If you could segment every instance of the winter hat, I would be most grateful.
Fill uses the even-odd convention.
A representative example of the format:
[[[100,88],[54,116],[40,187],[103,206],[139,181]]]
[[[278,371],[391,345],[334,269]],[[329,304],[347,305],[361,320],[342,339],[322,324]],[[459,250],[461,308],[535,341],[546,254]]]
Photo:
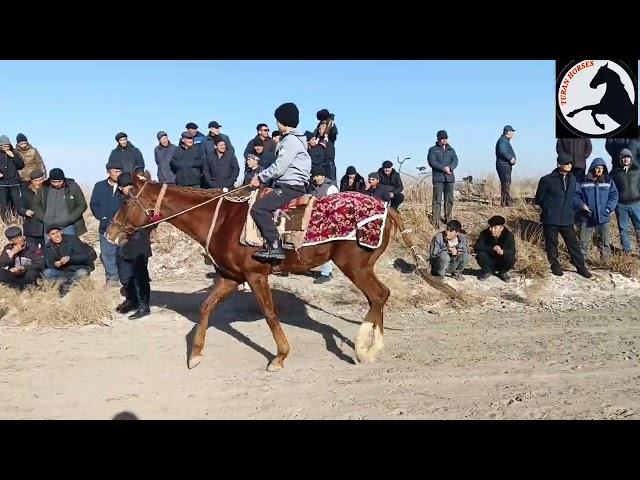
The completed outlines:
[[[16,137],[16,143],[25,142],[29,141],[28,140],[27,137],[23,133],[19,133]]]
[[[53,230],[62,230],[62,227],[58,226],[60,225],[52,224],[54,225],[49,225],[46,230],[47,235],[48,234]]]
[[[448,138],[448,134],[447,134],[446,130],[441,130],[437,132],[437,140],[446,139]]]
[[[117,184],[118,186],[123,188],[130,185],[133,185],[133,180],[132,175],[128,172],[124,172],[118,177]]]
[[[62,169],[58,168],[53,168],[49,173],[49,180],[59,181],[60,180],[65,180],[65,175]]]
[[[357,173],[356,168],[353,166],[349,166],[346,170],[346,175],[350,175],[355,174]]]
[[[32,171],[29,176],[30,180],[34,180],[39,178],[44,177],[45,174],[44,174],[43,170],[39,169],[36,169]]]
[[[389,168],[393,167],[393,163],[391,161],[387,160],[382,163],[382,168]]]
[[[117,159],[109,159],[106,165],[106,170],[116,169],[121,170],[123,169],[123,165],[121,160]]]
[[[249,153],[246,157],[248,159],[252,159],[259,162],[260,158],[254,154]]]
[[[333,115],[326,109],[322,109],[317,112],[317,119],[320,121],[326,120],[332,117]]]
[[[310,131],[307,130],[304,134],[307,140],[308,141],[310,141],[313,137],[314,139],[314,133]]]
[[[497,215],[490,217],[488,221],[489,226],[497,226],[504,225],[506,222],[505,218],[501,216]]]
[[[380,176],[378,172],[373,172],[368,175],[369,180],[370,179],[380,179]]]
[[[0,138],[0,145],[11,145],[11,143],[9,139],[6,135],[1,135]]]
[[[565,154],[559,154],[557,158],[557,164],[560,165],[565,165],[573,163],[573,159],[572,159],[571,155]]]
[[[274,115],[277,121],[286,126],[296,128],[299,123],[299,111],[297,107],[294,103],[284,103],[275,110]]]
[[[18,237],[22,236],[22,229],[16,226],[12,226],[8,228],[7,228],[5,232],[5,235],[8,240],[12,240]]]
[[[123,132],[120,132],[115,135],[115,140],[118,141],[122,138],[128,138],[128,136],[127,134]]]
[[[183,131],[181,135],[182,138],[194,138],[194,135],[191,133],[187,131]]]
[[[185,128],[188,129],[198,129],[198,125],[192,122],[190,122],[186,124]]]
[[[316,165],[318,166],[313,166],[311,170],[311,176],[313,177],[319,175],[326,176],[326,171],[324,167],[320,165]]]
[[[162,131],[159,131],[157,134],[157,138],[159,141],[162,137],[167,136],[168,136],[166,132]]]

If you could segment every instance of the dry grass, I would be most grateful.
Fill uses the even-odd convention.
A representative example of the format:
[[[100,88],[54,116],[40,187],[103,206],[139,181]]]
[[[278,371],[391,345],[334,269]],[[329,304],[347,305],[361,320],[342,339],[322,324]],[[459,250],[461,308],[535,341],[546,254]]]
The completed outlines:
[[[118,301],[117,289],[106,293],[103,285],[88,279],[83,279],[71,288],[70,292],[61,299],[58,294],[58,284],[54,282],[43,282],[41,286],[34,288],[29,288],[20,293],[16,291],[3,286],[0,290],[0,309],[6,309],[5,313],[11,308],[15,308],[17,324],[22,326],[29,325],[44,327],[62,328],[89,325],[110,325],[111,321],[115,318],[114,309]]]

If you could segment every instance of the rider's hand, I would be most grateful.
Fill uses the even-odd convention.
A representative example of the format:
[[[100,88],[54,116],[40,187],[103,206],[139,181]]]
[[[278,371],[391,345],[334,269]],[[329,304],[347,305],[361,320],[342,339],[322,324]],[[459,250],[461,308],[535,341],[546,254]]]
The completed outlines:
[[[257,177],[253,177],[250,183],[251,188],[252,187],[257,188],[260,186],[260,181]]]

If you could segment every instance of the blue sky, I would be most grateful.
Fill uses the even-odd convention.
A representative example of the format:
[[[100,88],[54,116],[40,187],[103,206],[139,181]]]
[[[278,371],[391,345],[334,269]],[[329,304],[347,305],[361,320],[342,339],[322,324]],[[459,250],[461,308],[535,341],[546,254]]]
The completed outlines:
[[[516,178],[544,174],[555,168],[554,74],[554,61],[341,61],[3,61],[2,87],[3,99],[0,111],[0,132],[15,141],[16,133],[23,132],[40,151],[48,168],[61,167],[68,176],[87,184],[104,178],[106,161],[115,144],[114,135],[123,130],[142,152],[150,172],[156,172],[153,156],[157,130],[166,130],[174,144],[187,122],[195,121],[206,134],[208,121],[218,120],[240,154],[255,132],[256,123],[265,122],[275,129],[274,110],[282,102],[295,101],[301,112],[300,131],[316,127],[316,111],[325,107],[335,114],[340,134],[336,143],[336,163],[341,176],[348,165],[355,165],[364,176],[387,159],[411,157],[402,170],[415,175],[417,166],[425,165],[427,149],[434,144],[437,130],[445,128],[460,160],[457,175],[495,173],[494,145],[505,124],[512,124],[517,131],[513,144],[519,161],[513,173]],[[602,140],[594,140],[594,154],[609,160]]]

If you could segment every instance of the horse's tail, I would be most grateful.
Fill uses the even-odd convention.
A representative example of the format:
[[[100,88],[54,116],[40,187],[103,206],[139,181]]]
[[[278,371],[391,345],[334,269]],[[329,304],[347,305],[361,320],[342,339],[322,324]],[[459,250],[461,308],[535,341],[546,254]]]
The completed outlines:
[[[400,229],[401,236],[405,244],[410,250],[415,262],[415,267],[418,274],[430,285],[434,288],[444,293],[454,299],[463,300],[462,295],[456,290],[442,281],[432,276],[424,258],[416,253],[417,248],[414,244],[411,234],[411,230],[406,228],[400,214],[394,208],[389,207],[387,211],[389,216],[393,222],[396,229]]]

